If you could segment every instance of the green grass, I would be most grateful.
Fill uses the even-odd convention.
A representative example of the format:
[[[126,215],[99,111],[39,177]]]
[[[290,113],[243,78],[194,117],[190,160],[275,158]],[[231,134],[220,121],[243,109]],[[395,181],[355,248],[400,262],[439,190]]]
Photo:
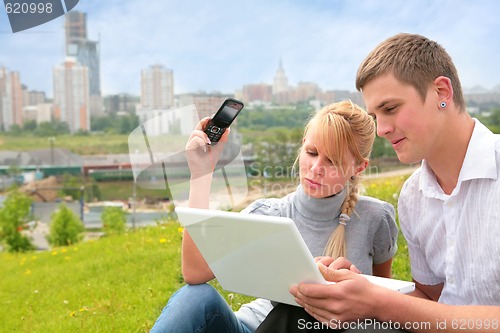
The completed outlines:
[[[172,293],[182,285],[182,279],[180,267],[180,251],[181,233],[178,223],[170,222],[157,227],[141,228],[121,236],[105,237],[98,240],[38,253],[16,254],[0,253],[0,321],[3,332],[148,332]],[[252,298],[246,296],[236,295],[228,297],[229,293],[222,293],[235,309]],[[215,281],[214,286],[220,289]]]
[[[94,134],[85,136],[65,135],[57,136],[53,146],[56,148],[64,148],[81,155],[104,154],[113,154],[128,153],[128,135],[108,134]],[[48,138],[25,135],[16,136],[6,135],[0,135],[0,150],[27,151],[41,149],[49,149],[50,145]]]
[[[76,154],[83,155],[106,154],[129,154],[129,149],[128,144],[129,136],[128,134],[92,133],[88,135],[60,135],[55,137],[54,148],[65,148]],[[50,149],[50,143],[47,137],[38,137],[24,132],[22,135],[0,135],[0,151],[6,150],[19,151],[27,151],[41,149]],[[168,149],[171,151],[183,151],[187,137],[182,135],[168,135],[151,137],[150,144],[154,151],[164,151],[165,146],[165,142],[168,142]]]
[[[180,266],[180,254],[181,232],[177,222],[169,222],[159,226],[136,229],[123,235],[110,237],[44,252],[21,254],[0,253],[0,321],[3,332],[148,332],[170,296],[183,284]],[[405,177],[365,181],[366,193],[397,205],[397,195]],[[407,249],[404,239],[401,234],[398,241],[399,249],[393,263],[394,278],[411,279]],[[215,280],[213,285],[219,290],[234,310],[253,298],[223,291]]]
[[[406,176],[397,176],[399,177],[383,178],[377,178],[364,181],[365,191],[364,195],[372,196],[391,203],[395,208],[397,213],[397,200],[399,196],[399,193],[404,182],[408,177]],[[408,249],[406,241],[400,229],[397,242],[398,246],[398,250],[393,260],[392,266],[394,278],[411,281],[411,273],[410,269]],[[398,217],[396,214],[398,225],[399,226]]]

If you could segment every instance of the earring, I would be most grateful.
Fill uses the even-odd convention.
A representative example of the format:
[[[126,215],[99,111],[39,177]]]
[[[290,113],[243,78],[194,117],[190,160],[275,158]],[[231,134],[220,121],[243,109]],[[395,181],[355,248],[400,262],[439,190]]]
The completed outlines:
[[[351,180],[354,180],[355,178],[355,176],[351,176]]]
[[[447,103],[443,101],[444,102],[442,102],[439,104],[440,108],[444,109],[445,107],[446,109]]]

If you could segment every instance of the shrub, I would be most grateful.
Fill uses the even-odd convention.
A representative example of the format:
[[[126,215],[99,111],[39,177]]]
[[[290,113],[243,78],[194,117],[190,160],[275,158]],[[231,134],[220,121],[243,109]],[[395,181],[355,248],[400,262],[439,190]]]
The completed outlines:
[[[125,229],[127,217],[126,218],[127,213],[120,207],[106,207],[101,214],[101,220],[103,224],[103,230],[106,235],[121,234],[125,232]]]
[[[31,198],[17,190],[13,190],[7,197],[0,211],[0,240],[5,245],[9,252],[26,252],[34,249],[34,247],[30,240],[27,236],[22,234],[23,228],[30,219],[30,214]]]
[[[52,215],[51,218],[50,232],[48,238],[49,243],[54,246],[66,246],[77,243],[82,239],[82,234],[84,230],[84,226],[78,216],[76,215],[63,203],[59,207]]]

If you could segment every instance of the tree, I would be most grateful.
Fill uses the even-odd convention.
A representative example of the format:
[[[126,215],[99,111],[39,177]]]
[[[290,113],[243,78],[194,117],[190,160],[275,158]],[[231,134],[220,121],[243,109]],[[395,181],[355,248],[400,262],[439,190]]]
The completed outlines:
[[[372,159],[384,157],[396,157],[396,154],[390,143],[387,139],[376,136],[373,147],[372,151],[371,156]]]
[[[291,168],[296,158],[301,143],[302,129],[298,128],[291,129],[281,128],[276,128],[266,131],[262,136],[254,140],[254,152],[257,157],[256,161],[258,165],[254,165],[252,171],[258,171],[259,174],[272,179],[288,178],[292,176],[291,172]]]
[[[23,132],[31,132],[35,131],[37,127],[37,123],[36,120],[28,120],[23,123],[23,127],[22,128]]]
[[[63,177],[63,188],[61,191],[63,195],[67,196],[71,196],[71,198],[75,200],[82,199],[81,197],[83,194],[83,188],[84,184],[83,181],[82,176],[73,175],[69,174],[64,174]]]
[[[31,199],[26,195],[16,189],[9,193],[4,203],[3,208],[0,209],[0,239],[10,252],[25,252],[35,249],[29,238],[21,232],[26,224],[30,219],[30,213]]]
[[[56,121],[48,122],[42,122],[40,123],[35,131],[36,136],[44,137],[59,136],[57,135],[69,134],[70,132],[68,124],[66,122],[62,122],[58,120],[54,120]]]
[[[498,108],[494,110],[493,110],[489,118],[491,118],[490,119],[489,123],[494,126],[500,126],[500,109]]]
[[[82,234],[85,230],[83,225],[78,216],[73,213],[63,202],[53,214],[52,213],[51,219],[50,232],[48,238],[49,243],[54,246],[66,246],[77,243],[82,239]]]
[[[103,224],[103,228],[106,235],[121,234],[125,232],[125,229],[127,217],[126,218],[127,213],[120,207],[106,207],[103,211],[101,215],[101,219]]]
[[[134,114],[119,116],[115,113],[111,113],[106,116],[95,117],[91,117],[91,127],[93,131],[100,131],[109,133],[128,134],[139,125],[139,118]]]

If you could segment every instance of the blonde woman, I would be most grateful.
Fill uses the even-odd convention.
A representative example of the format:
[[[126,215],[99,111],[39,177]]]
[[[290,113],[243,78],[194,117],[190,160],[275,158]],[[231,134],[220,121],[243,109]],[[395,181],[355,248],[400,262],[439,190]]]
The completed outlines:
[[[282,198],[260,199],[249,205],[242,213],[257,214],[289,217],[295,222],[311,253],[327,266],[336,258],[345,257],[364,273],[390,277],[392,259],[396,251],[397,229],[394,209],[389,203],[357,194],[361,175],[367,167],[375,135],[374,120],[358,106],[349,101],[329,105],[315,114],[307,123],[296,163],[298,167],[300,181],[296,191]],[[172,296],[154,326],[152,332],[254,332],[274,306],[269,300],[260,299],[244,305],[235,313],[217,292],[207,283],[215,277],[186,231],[183,238],[182,257],[183,275],[187,284]],[[202,129],[208,119],[204,119],[198,125],[186,145],[187,151],[199,150],[188,157],[191,173],[206,174],[206,168],[212,169],[227,137],[227,133],[215,148],[207,147],[207,138]],[[197,208],[208,208],[211,178],[209,174],[191,180],[189,206]],[[284,258],[292,264],[294,259]],[[304,309],[297,307],[290,307],[300,311]]]

